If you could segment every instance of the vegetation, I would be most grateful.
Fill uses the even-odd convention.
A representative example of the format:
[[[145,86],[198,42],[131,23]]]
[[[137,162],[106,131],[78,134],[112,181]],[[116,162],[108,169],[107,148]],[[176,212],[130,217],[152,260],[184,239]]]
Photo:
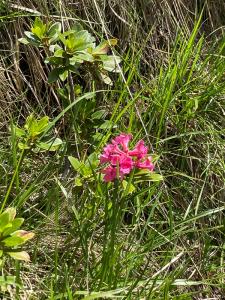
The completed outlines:
[[[75,1],[2,1],[0,3],[1,48],[0,77],[0,186],[1,192],[0,217],[1,299],[174,299],[223,299],[225,291],[224,215],[225,177],[225,75],[224,1],[160,1],[156,0],[116,1],[95,0]],[[25,219],[24,230],[19,229]]]

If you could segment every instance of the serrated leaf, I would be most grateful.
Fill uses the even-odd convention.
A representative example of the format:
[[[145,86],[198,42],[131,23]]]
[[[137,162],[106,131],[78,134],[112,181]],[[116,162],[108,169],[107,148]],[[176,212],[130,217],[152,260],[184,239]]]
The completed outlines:
[[[22,251],[18,252],[7,252],[8,256],[9,255],[13,258],[17,260],[20,260],[28,262],[30,261],[30,257],[28,253],[25,251]]]

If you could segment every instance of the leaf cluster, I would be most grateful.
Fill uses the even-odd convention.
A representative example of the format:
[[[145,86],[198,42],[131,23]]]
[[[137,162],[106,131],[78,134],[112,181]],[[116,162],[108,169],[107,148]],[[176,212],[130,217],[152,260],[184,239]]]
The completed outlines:
[[[21,246],[29,240],[34,237],[34,233],[22,230],[20,230],[21,225],[23,224],[24,220],[23,218],[15,218],[16,214],[16,208],[7,208],[4,212],[0,214],[0,258],[7,254],[11,257],[17,260],[29,261],[30,259],[29,254],[26,252],[21,250]]]
[[[84,30],[80,24],[74,25],[70,31],[62,32],[61,24],[59,22],[53,23],[44,23],[37,17],[30,31],[24,31],[25,37],[18,40],[23,44],[35,46],[41,48],[45,48],[47,55],[45,63],[50,64],[53,68],[49,75],[48,80],[50,84],[60,79],[63,81],[67,79],[70,72],[72,73],[79,74],[79,69],[82,64],[90,65],[94,66],[95,72],[97,71],[99,77],[107,84],[112,85],[112,81],[108,76],[108,72],[119,72],[119,64],[121,60],[118,56],[112,55],[107,55],[111,46],[114,46],[118,43],[116,39],[103,40],[100,44],[96,45],[96,39],[86,30]]]

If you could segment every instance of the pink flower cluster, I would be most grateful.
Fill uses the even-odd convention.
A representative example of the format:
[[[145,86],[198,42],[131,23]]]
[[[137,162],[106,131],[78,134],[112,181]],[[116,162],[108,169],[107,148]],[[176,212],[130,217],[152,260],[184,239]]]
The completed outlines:
[[[132,138],[132,134],[126,134],[122,133],[114,139],[113,139],[111,144],[108,144],[104,149],[103,153],[100,157],[100,164],[108,164],[101,172],[106,175],[104,175],[104,181],[107,182],[115,180],[116,178],[123,179],[125,175],[129,174],[134,168],[141,169],[147,169],[153,172],[154,168],[154,164],[152,162],[152,157],[148,155],[148,147],[145,146],[143,140],[140,140],[136,145],[133,150],[129,150],[128,145]]]

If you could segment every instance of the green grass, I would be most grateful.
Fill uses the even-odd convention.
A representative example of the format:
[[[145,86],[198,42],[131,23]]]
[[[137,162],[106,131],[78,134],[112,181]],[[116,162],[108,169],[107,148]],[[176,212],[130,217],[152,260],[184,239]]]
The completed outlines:
[[[44,15],[49,14],[51,19],[59,19],[65,15],[64,25],[73,24],[75,18],[80,18],[87,28],[99,36],[120,38],[119,45],[115,50],[122,56],[121,72],[113,77],[114,85],[109,87],[90,80],[88,76],[73,79],[83,87],[82,95],[71,104],[60,96],[57,89],[63,87],[62,83],[51,85],[47,83],[48,68],[44,64],[40,53],[33,47],[18,45],[17,41],[32,21],[28,11],[19,10],[23,17],[14,16],[17,10],[3,11],[1,19],[1,34],[2,39],[0,79],[3,86],[0,90],[1,121],[0,174],[1,206],[16,206],[18,216],[25,218],[25,229],[35,232],[35,238],[25,247],[31,256],[31,263],[18,263],[8,260],[3,274],[16,276],[18,285],[1,294],[6,299],[170,299],[222,299],[225,291],[224,274],[224,224],[225,132],[224,125],[225,99],[225,79],[224,39],[217,30],[209,38],[208,33],[222,25],[219,11],[205,22],[207,29],[202,26],[204,19],[214,8],[208,1],[203,15],[193,15],[179,5],[174,14],[167,8],[172,6],[168,1],[157,6],[157,2],[153,1],[154,24],[148,23],[149,9],[143,0],[135,8],[125,0],[118,18],[118,3],[104,10],[96,1],[86,1],[86,9],[60,6],[54,1],[49,8],[41,2],[30,1],[26,7],[35,8]],[[84,177],[82,186],[75,186],[74,182],[79,174],[67,163],[69,154],[84,161],[92,153],[99,155],[106,142],[121,132],[133,133],[133,144],[143,138],[152,153],[159,156],[155,170],[164,177],[162,182],[141,182],[136,184],[136,190],[130,194],[119,185],[104,183],[99,175],[99,168],[93,169],[92,180]],[[62,139],[65,143],[64,149],[53,153],[40,153],[25,152],[20,165],[20,153],[16,138],[10,128],[12,122],[23,126],[26,117],[32,112],[39,116],[49,115],[51,122],[45,133]],[[162,26],[163,37],[157,31],[157,25]],[[195,12],[194,3],[186,8]],[[160,22],[160,10],[166,12]]]

